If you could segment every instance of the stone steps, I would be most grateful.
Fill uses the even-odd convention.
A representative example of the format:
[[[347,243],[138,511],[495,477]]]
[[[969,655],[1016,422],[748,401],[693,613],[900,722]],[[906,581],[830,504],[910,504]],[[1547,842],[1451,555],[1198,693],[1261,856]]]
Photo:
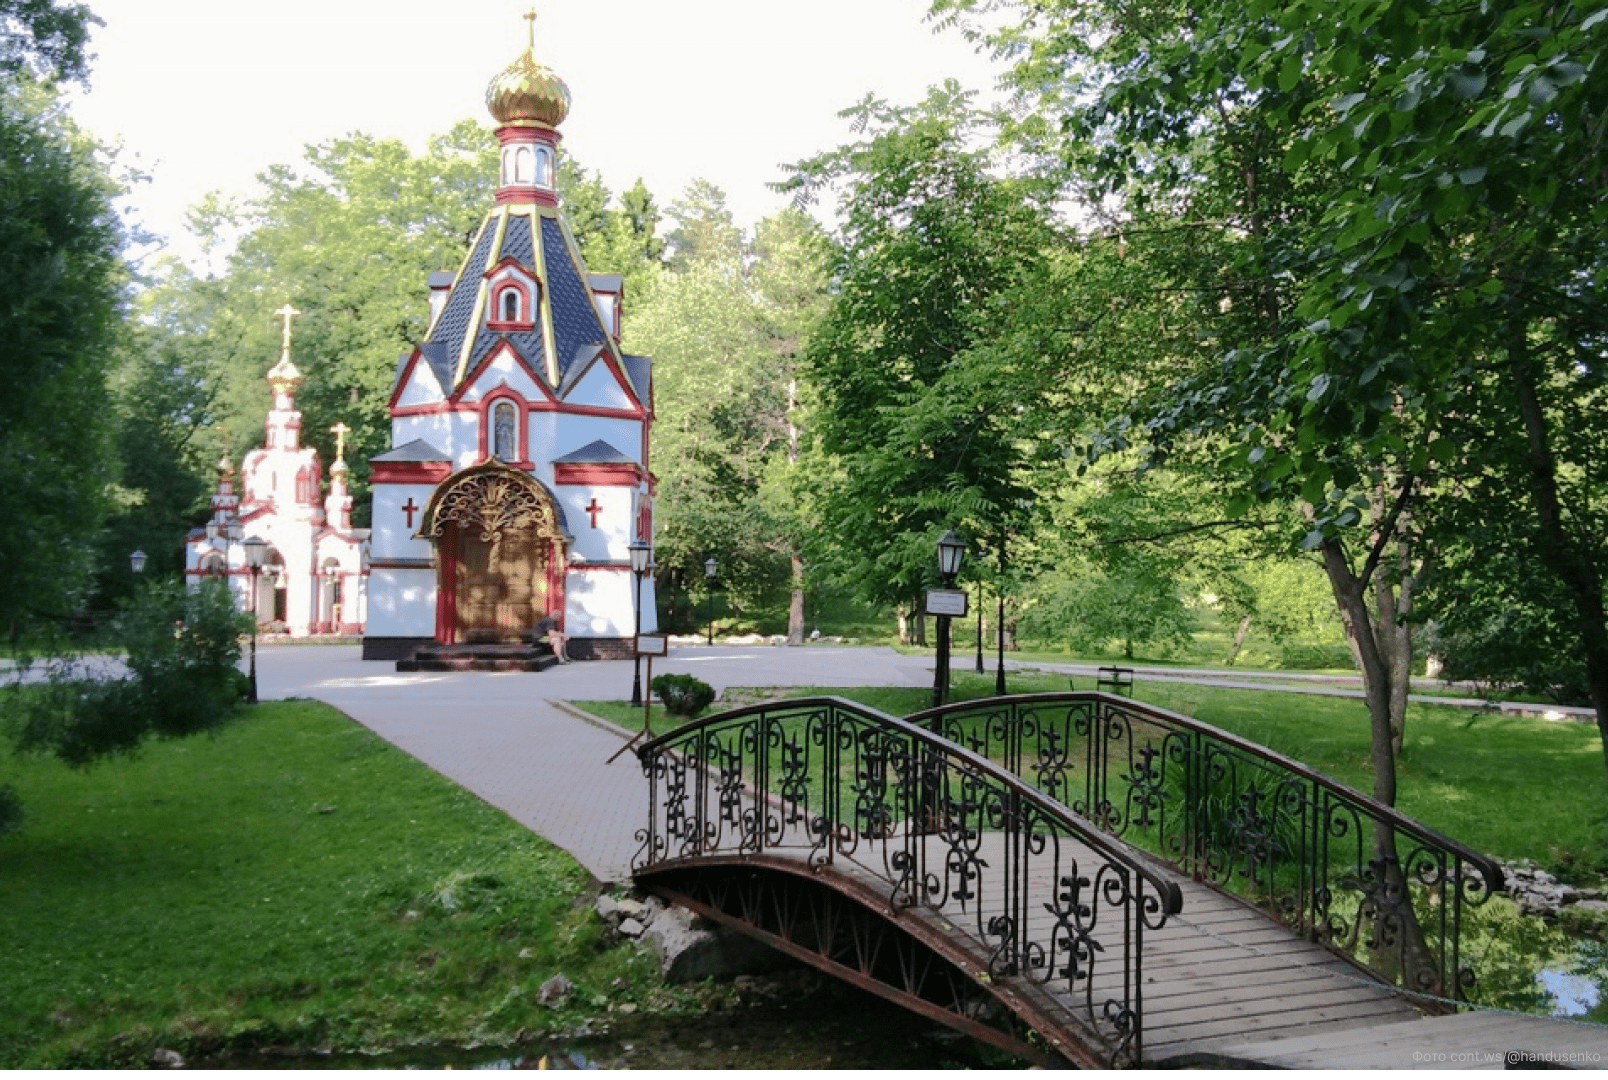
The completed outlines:
[[[550,647],[543,645],[535,647],[517,644],[427,645],[416,650],[411,658],[398,660],[395,667],[398,672],[493,671],[515,671],[538,672],[554,666],[558,663]]]

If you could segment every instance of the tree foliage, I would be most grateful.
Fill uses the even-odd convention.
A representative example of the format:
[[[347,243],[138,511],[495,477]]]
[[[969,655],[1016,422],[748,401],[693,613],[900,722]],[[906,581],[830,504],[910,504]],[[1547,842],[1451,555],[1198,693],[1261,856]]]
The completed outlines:
[[[57,4],[56,0],[0,0],[0,70],[9,78],[31,76],[42,79],[85,82],[88,76],[88,58],[86,52],[90,25],[104,25],[84,3]]]
[[[830,186],[840,186],[840,225],[832,270],[833,303],[805,354],[819,402],[812,433],[819,478],[820,546],[836,572],[869,601],[909,604],[935,575],[934,543],[942,531],[957,526],[977,539],[994,537],[1033,502],[1026,472],[1043,446],[1019,440],[1009,381],[986,351],[1013,321],[1013,301],[1043,283],[1046,253],[1054,236],[1044,213],[1020,186],[991,176],[986,155],[969,147],[978,122],[959,89],[950,83],[915,108],[897,109],[871,98],[848,112],[864,139],[796,166],[791,188],[807,198]]]
[[[1083,189],[1140,214],[1161,210],[1205,240],[1208,271],[1221,319],[1201,313],[1214,347],[1139,403],[1115,438],[1212,458],[1238,485],[1237,511],[1264,500],[1305,507],[1305,544],[1321,555],[1359,648],[1377,727],[1406,694],[1401,653],[1425,556],[1466,524],[1459,507],[1477,485],[1507,514],[1533,514],[1537,560],[1560,576],[1587,665],[1604,673],[1599,715],[1608,721],[1608,636],[1603,630],[1600,534],[1589,532],[1585,486],[1584,446],[1567,421],[1598,393],[1602,224],[1600,122],[1608,81],[1601,67],[1604,5],[1505,4],[1276,2],[1118,5],[1066,1],[1009,6],[1021,17],[994,33],[994,44],[1021,57],[1015,73],[1027,107],[1016,130],[1025,145],[1067,167]],[[1394,796],[1392,763],[1376,755],[1376,794]],[[989,4],[937,0],[935,11],[955,20]],[[1522,431],[1519,440],[1467,440],[1465,432]]]
[[[112,476],[107,379],[122,322],[125,270],[120,255],[123,232],[110,202],[117,191],[91,142],[68,120],[50,91],[21,78],[0,87],[0,247],[0,272],[7,284],[6,303],[0,306],[0,375],[8,391],[0,398],[0,552],[0,624],[13,631],[33,616],[72,614],[83,601],[94,565],[94,538],[109,506]]]
[[[665,596],[676,598],[689,591],[704,607],[668,613],[685,623],[706,611],[703,563],[709,556],[717,558],[721,596],[747,616],[802,588],[800,544],[804,527],[793,481],[800,409],[799,354],[823,308],[824,248],[820,230],[801,212],[785,212],[760,222],[749,237],[736,226],[718,188],[700,180],[666,210],[672,222],[670,264],[625,325],[628,347],[654,356],[657,410],[651,460],[659,480],[657,543]],[[790,617],[790,635],[802,638],[802,601]]]

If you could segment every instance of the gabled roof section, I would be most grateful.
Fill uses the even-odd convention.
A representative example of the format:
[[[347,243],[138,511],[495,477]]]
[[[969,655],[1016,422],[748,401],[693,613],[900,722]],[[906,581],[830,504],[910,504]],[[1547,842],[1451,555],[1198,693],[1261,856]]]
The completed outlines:
[[[450,457],[422,439],[417,439],[371,458],[370,462],[432,462],[451,461]]]
[[[563,383],[568,373],[569,363],[583,346],[606,343],[610,336],[598,315],[584,269],[567,233],[556,219],[543,218],[541,222],[542,251],[548,294],[543,300],[550,306],[555,354],[560,360],[559,383]]]
[[[624,453],[603,440],[597,440],[579,449],[554,460],[552,464],[636,464],[635,459]]]
[[[625,364],[610,331],[596,309],[592,283],[619,289],[619,275],[589,275],[571,233],[552,207],[508,202],[494,208],[487,216],[420,353],[447,396],[454,395],[501,341],[507,341],[548,389],[574,384],[575,377],[604,354],[628,384],[623,390],[645,405],[648,397],[646,361]],[[488,276],[494,269],[514,264],[537,284],[537,309],[532,330],[487,329],[491,299]]]
[[[457,276],[452,291],[428,341],[421,348],[434,369],[441,360],[446,370],[442,383],[445,389],[454,385],[452,365],[475,321],[481,274],[492,264],[493,248],[498,232],[499,215],[494,212],[486,218],[474,246]],[[443,373],[437,368],[438,378]]]
[[[645,409],[652,410],[652,404],[650,397],[652,362],[651,358],[640,356],[622,354],[621,359],[623,369],[632,386],[632,391]]]

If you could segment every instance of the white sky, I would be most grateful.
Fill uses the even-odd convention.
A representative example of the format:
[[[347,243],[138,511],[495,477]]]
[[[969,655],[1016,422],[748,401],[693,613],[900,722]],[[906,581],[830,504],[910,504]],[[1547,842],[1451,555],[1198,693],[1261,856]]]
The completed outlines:
[[[208,192],[248,193],[255,175],[273,163],[297,163],[305,146],[355,131],[402,139],[415,150],[463,117],[489,125],[484,88],[525,46],[527,0],[460,0],[428,4],[415,0],[280,0],[266,5],[226,0],[91,0],[106,25],[94,31],[90,92],[74,103],[74,114],[98,139],[122,142],[127,159],[154,175],[132,198],[137,219],[187,253],[181,238],[185,210]],[[739,223],[748,226],[785,202],[764,185],[784,177],[778,166],[838,145],[852,136],[837,112],[873,92],[897,104],[913,103],[945,76],[987,93],[998,69],[954,32],[933,35],[924,0],[537,0],[537,56],[569,84],[574,104],[561,129],[565,147],[616,194],[642,177],[662,207],[677,198],[691,179],[704,176],[724,189]]]

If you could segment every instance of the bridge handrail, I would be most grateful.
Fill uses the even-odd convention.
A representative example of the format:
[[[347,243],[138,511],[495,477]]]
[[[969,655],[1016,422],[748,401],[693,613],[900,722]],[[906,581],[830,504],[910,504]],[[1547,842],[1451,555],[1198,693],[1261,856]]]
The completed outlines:
[[[637,750],[640,761],[664,751],[673,743],[718,723],[723,725],[785,706],[791,711],[827,705],[874,720],[892,729],[905,732],[924,743],[940,747],[943,752],[995,777],[999,782],[1046,809],[1069,825],[1079,842],[1120,863],[1149,882],[1166,901],[1162,914],[1176,914],[1181,908],[1182,896],[1176,884],[1142,853],[1111,841],[1110,835],[1056,799],[976,752],[942,738],[910,719],[896,717],[875,708],[834,695],[817,695],[745,706],[696,719],[648,741]]]
[[[1271,914],[1346,952],[1399,946],[1397,975],[1405,988],[1462,1000],[1474,977],[1459,960],[1463,906],[1481,904],[1502,887],[1504,876],[1496,861],[1308,765],[1230,732],[1171,710],[1102,692],[1024,694],[956,703],[919,712],[907,718],[988,755],[995,751],[1011,771],[1039,776],[1039,786],[1063,792],[1063,800],[1109,834],[1125,838],[1153,828],[1162,860],[1222,887],[1247,884]],[[1424,940],[1407,890],[1435,891],[1440,922]],[[1191,740],[1139,746],[1134,721]],[[1343,860],[1347,838],[1353,840],[1355,866],[1336,875],[1330,865],[1338,851]],[[1293,889],[1277,880],[1281,854],[1284,868],[1300,870],[1300,881]],[[1335,896],[1348,890],[1359,897],[1356,913],[1342,913]],[[1265,777],[1241,776],[1230,753],[1266,771]],[[1357,836],[1365,819],[1374,829],[1373,849],[1365,852]],[[1073,797],[1071,775],[1083,767],[1083,799]],[[1065,724],[1049,734],[1045,716],[1061,709]],[[994,724],[992,729],[965,731],[967,718]],[[1369,919],[1384,926],[1363,938],[1359,932]],[[1168,798],[1184,803],[1167,824]],[[1075,761],[1070,745],[1081,738],[1085,757]],[[1397,856],[1397,834],[1409,845],[1405,859]],[[1029,734],[1034,741],[1037,760],[1025,760]],[[1282,826],[1287,836],[1273,840]]]
[[[1098,700],[1120,710],[1168,722],[1178,727],[1204,735],[1280,767],[1343,797],[1349,802],[1367,809],[1370,817],[1389,822],[1402,831],[1432,842],[1478,868],[1496,892],[1502,888],[1506,876],[1498,862],[1363,792],[1331,777],[1301,762],[1228,731],[1172,710],[1104,692],[1056,693],[1052,692],[980,699],[993,706],[1052,703],[1076,699]],[[904,718],[910,723],[923,725],[935,718],[974,709],[978,701],[952,703],[918,712]]]
[[[637,750],[650,788],[649,819],[633,869],[639,873],[708,856],[728,858],[797,850],[809,866],[872,873],[891,888],[889,903],[894,910],[918,905],[976,922],[970,933],[989,954],[989,978],[1052,985],[1076,1004],[1073,1020],[1108,1051],[1111,1062],[1138,1060],[1142,1045],[1142,936],[1182,909],[1182,892],[1165,871],[1062,803],[992,760],[914,723],[834,695],[751,705],[698,719],[650,740]]]

